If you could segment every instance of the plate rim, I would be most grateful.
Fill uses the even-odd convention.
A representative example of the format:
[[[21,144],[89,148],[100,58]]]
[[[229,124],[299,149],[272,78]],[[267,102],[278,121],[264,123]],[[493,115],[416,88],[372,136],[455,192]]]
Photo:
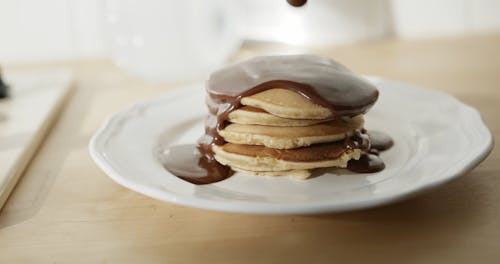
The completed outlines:
[[[123,177],[106,161],[107,157],[100,152],[98,142],[108,129],[123,116],[137,109],[150,104],[187,93],[195,87],[199,87],[200,83],[184,85],[175,88],[158,97],[146,99],[132,104],[122,110],[108,116],[91,138],[88,147],[90,155],[99,168],[114,181],[126,188],[158,200],[195,208],[237,213],[282,215],[291,214],[312,214],[341,212],[375,207],[412,197],[423,192],[428,191],[462,176],[477,166],[490,154],[494,146],[494,139],[491,132],[484,122],[478,110],[464,103],[453,96],[444,92],[426,89],[409,83],[373,76],[367,76],[369,80],[377,82],[392,82],[406,87],[433,94],[439,94],[455,101],[461,108],[466,110],[477,119],[488,134],[482,147],[470,152],[462,158],[465,162],[448,168],[440,173],[448,176],[439,178],[398,193],[392,193],[362,201],[347,202],[340,204],[316,204],[304,207],[303,205],[297,207],[289,206],[285,208],[280,208],[276,205],[257,208],[253,206],[241,206],[246,202],[240,201],[236,203],[227,203],[227,201],[216,201],[193,197],[184,197],[180,199],[173,193],[160,192]]]

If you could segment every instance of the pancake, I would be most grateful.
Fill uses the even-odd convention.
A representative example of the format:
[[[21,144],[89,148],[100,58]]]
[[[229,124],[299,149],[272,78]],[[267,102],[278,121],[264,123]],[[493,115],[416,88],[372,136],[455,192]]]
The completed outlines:
[[[319,143],[339,141],[348,136],[352,135],[355,130],[363,128],[364,120],[361,114],[346,121],[342,120],[335,120],[309,126],[300,127],[272,126],[232,124],[229,125],[219,132],[225,141],[236,144],[255,145],[262,145],[269,148],[284,149],[290,149],[308,146]]]
[[[293,179],[300,180],[304,180],[310,177],[311,175],[311,171],[307,170],[301,170],[279,171],[254,171],[246,170],[239,168],[235,167],[231,167],[234,171],[257,176],[263,176],[280,177],[285,176]]]
[[[364,128],[363,116],[377,101],[379,93],[375,86],[332,59],[309,55],[289,55],[287,56],[268,56],[258,57],[225,67],[211,74],[206,83],[206,104],[208,108],[208,115],[205,124],[205,134],[194,144],[169,148],[168,157],[163,163],[165,168],[183,180],[197,184],[214,183],[231,177],[233,171],[256,175],[281,176],[303,179],[308,178],[311,170],[330,167],[345,168],[355,172],[376,172],[386,167],[377,155],[379,150],[388,149],[392,144],[392,139],[383,135],[370,134]]]
[[[214,157],[219,163],[230,166],[234,170],[240,169],[240,170],[264,173],[269,172],[303,170],[307,170],[326,167],[336,167],[345,168],[349,160],[353,159],[358,160],[361,154],[361,149],[347,149],[341,141],[336,143],[323,144],[290,150],[280,150],[269,148],[262,146],[244,145],[228,143],[221,146],[214,146],[213,150],[215,154]]]
[[[297,93],[286,89],[274,88],[276,89],[271,89],[249,96],[241,98],[241,102],[243,105],[250,106],[262,109],[271,114],[279,117],[293,119],[311,119],[315,120],[320,119],[325,119],[333,116],[333,112],[329,109],[314,103]]]
[[[239,124],[254,125],[281,126],[307,126],[327,121],[328,120],[300,119],[296,119],[282,118],[271,114],[261,109],[249,106],[244,106],[232,112],[228,115],[228,120],[233,123]]]

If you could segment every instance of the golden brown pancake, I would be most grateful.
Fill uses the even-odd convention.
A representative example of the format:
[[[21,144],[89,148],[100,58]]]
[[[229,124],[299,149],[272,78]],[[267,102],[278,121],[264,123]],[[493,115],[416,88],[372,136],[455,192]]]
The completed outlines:
[[[241,99],[241,103],[244,105],[251,106],[262,109],[271,114],[279,117],[293,119],[311,119],[315,120],[320,119],[326,119],[333,116],[334,113],[329,109],[313,103],[309,100],[300,95],[295,92],[277,87],[276,89],[270,89]]]
[[[364,121],[363,116],[360,115],[353,118],[346,120],[339,119],[309,126],[297,127],[273,126],[252,125],[232,124],[229,125],[219,132],[222,137],[228,142],[237,144],[254,145],[262,145],[270,148],[285,149],[289,149],[308,146],[313,144],[343,140],[347,136],[352,135],[355,130],[363,127]]]
[[[229,114],[229,121],[236,124],[255,125],[280,126],[307,126],[324,122],[329,121],[322,119],[296,119],[284,118],[273,115],[269,113],[262,109],[254,107],[248,106],[243,106]]]
[[[294,179],[300,180],[304,180],[310,177],[311,175],[311,171],[309,170],[301,170],[279,171],[254,171],[246,170],[236,167],[231,167],[234,171],[257,176],[270,176],[274,177],[285,176]]]
[[[361,152],[359,149],[352,149],[346,148],[342,142],[322,144],[307,147],[289,150],[280,150],[259,146],[244,145],[228,143],[221,146],[214,146],[213,149],[215,153],[215,159],[222,164],[230,166],[234,170],[241,170],[257,172],[272,172],[302,170],[307,170],[326,167],[337,167],[346,168],[348,160],[355,159],[359,159]]]

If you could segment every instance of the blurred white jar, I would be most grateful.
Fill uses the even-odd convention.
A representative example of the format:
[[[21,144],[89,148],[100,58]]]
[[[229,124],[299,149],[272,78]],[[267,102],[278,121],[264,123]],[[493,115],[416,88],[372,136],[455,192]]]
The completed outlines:
[[[236,13],[233,9],[232,1],[218,0],[107,0],[105,3],[104,14],[106,22],[106,36],[112,59],[116,64],[132,73],[140,76],[149,81],[157,82],[191,80],[204,78],[213,70],[223,64],[226,59],[238,48],[240,42],[237,36],[234,19]]]

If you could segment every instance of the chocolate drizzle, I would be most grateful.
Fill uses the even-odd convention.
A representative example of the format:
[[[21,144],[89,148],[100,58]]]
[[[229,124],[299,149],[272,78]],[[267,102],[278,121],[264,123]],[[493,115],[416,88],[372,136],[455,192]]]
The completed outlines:
[[[226,141],[218,133],[226,126],[229,113],[237,109],[241,106],[240,100],[244,97],[275,88],[287,89],[295,92],[314,103],[322,106],[331,110],[333,118],[347,118],[366,113],[378,98],[378,91],[375,87],[340,64],[332,60],[311,55],[293,55],[291,56],[275,56],[257,57],[244,62],[227,67],[212,74],[207,83],[207,96],[206,101],[209,111],[205,124],[205,134],[198,141],[198,146],[181,146],[170,149],[170,160],[164,163],[166,168],[174,174],[183,179],[196,184],[204,184],[223,180],[231,175],[231,170],[215,161],[212,145],[224,145]],[[371,149],[369,136],[363,131],[357,131],[353,137],[346,137],[344,144],[346,148],[361,148],[367,152]],[[188,155],[191,160],[182,156]]]
[[[350,117],[365,113],[371,108],[378,98],[378,90],[371,84],[356,75],[342,65],[332,60],[312,55],[291,55],[287,56],[271,56],[257,57],[222,69],[213,73],[207,83],[207,96],[206,101],[209,111],[205,126],[205,135],[198,141],[202,153],[211,154],[211,144],[223,145],[226,141],[217,133],[226,126],[226,121],[230,112],[240,107],[241,98],[255,94],[269,89],[278,88],[286,89],[296,92],[312,102],[330,109],[334,118]]]

